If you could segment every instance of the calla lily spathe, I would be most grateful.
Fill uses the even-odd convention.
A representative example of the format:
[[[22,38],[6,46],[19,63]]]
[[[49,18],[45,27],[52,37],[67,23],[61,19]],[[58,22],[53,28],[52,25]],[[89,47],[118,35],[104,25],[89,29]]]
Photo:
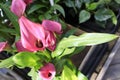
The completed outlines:
[[[52,63],[48,63],[46,64],[42,67],[40,68],[39,73],[41,79],[44,80],[51,80],[55,77],[56,71],[54,65]]]
[[[39,24],[33,22],[27,19],[26,17],[22,16],[19,20],[20,29],[21,37],[19,44],[20,42],[22,46],[22,47],[30,51],[44,50],[44,47],[45,43],[44,45],[45,41],[45,32],[43,27]]]
[[[26,17],[22,16],[19,20],[20,29],[21,37],[20,42],[19,40],[16,44],[17,49],[18,47],[18,51],[25,51],[23,50],[27,51],[26,50],[34,52],[35,51],[39,50],[41,51],[45,49],[46,48],[47,48],[52,51],[55,49],[56,45],[56,38],[54,32],[56,32],[60,33],[61,31],[62,30],[57,30],[57,28],[60,29],[61,25],[57,25],[60,24],[54,21],[46,20],[42,21],[46,23],[46,25],[35,23],[27,19]],[[47,24],[48,22],[49,26]],[[51,27],[52,29],[50,29]],[[53,28],[52,27],[53,25]]]

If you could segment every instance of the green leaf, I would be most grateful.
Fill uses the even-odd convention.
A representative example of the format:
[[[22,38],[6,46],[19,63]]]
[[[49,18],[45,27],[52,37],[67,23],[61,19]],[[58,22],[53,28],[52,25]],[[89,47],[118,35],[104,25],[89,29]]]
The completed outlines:
[[[56,4],[52,7],[56,10],[58,10],[65,18],[65,13],[63,8],[59,5]]]
[[[56,76],[56,78],[55,76],[53,80],[60,80],[60,76]]]
[[[117,25],[117,17],[115,16],[113,16],[112,19],[113,24]]]
[[[63,31],[64,30],[68,27],[67,26],[66,23],[62,20],[60,18],[59,21],[61,23]]]
[[[41,21],[45,19],[45,16],[43,15],[39,15],[38,19]]]
[[[77,5],[75,1],[77,0],[74,1],[72,0],[64,0],[64,2],[66,6],[74,9],[75,13],[77,13],[77,11],[76,7],[80,7],[81,6],[77,1]]]
[[[75,0],[75,5],[79,10],[81,8],[82,4],[83,3],[79,0]]]
[[[75,7],[74,2],[74,1],[69,0],[65,0],[64,2],[67,7]]]
[[[16,33],[14,29],[4,28],[0,28],[0,31],[7,33],[9,33],[13,35],[17,34]]]
[[[90,10],[95,10],[97,8],[98,4],[97,2],[93,2],[95,3],[86,4],[87,9]]]
[[[83,1],[85,3],[89,3],[93,1],[91,0],[80,0]]]
[[[120,4],[120,0],[115,0],[116,3]]]
[[[76,47],[76,49],[74,51],[72,55],[80,53],[84,48],[85,50],[85,46],[79,46],[81,47]]]
[[[1,31],[0,34],[0,42],[3,42],[7,40],[8,42],[10,38],[10,35]]]
[[[9,6],[8,6],[5,4],[0,3],[0,6],[3,10],[9,19],[12,23],[15,28],[17,34],[19,34],[19,29],[18,20],[17,16],[16,16],[10,11]]]
[[[112,20],[113,24],[117,25],[117,18],[114,12],[112,10],[112,16],[113,14]]]
[[[45,13],[47,14],[44,14],[45,19],[49,19],[53,17],[48,13]]]
[[[57,3],[61,0],[54,0],[55,3]]]
[[[60,74],[63,69],[63,68],[66,63],[67,59],[62,59],[56,58],[53,62],[56,68],[57,75],[58,74]]]
[[[57,56],[58,56],[63,53],[64,49],[62,48],[56,48],[56,50],[51,53],[53,54],[51,54],[53,58]]]
[[[86,46],[88,46],[95,45],[107,42],[117,38],[119,36],[116,35],[104,33],[85,33],[79,36],[70,36],[69,38],[65,38],[61,40],[57,47],[57,48],[61,49],[62,47],[64,49],[70,47]]]
[[[49,51],[45,50],[41,52],[40,51],[35,54],[41,59],[40,61],[50,62],[51,58],[51,55]]]
[[[62,57],[69,54],[73,53],[75,49],[75,47],[71,48],[66,48],[62,54],[62,55],[59,56]]]
[[[77,29],[75,28],[73,28],[69,30],[64,34],[64,37],[67,37],[74,34],[75,33]]]
[[[111,0],[99,0],[98,3],[100,5],[107,5],[112,3],[109,3],[113,1]]]
[[[82,23],[88,20],[89,18],[90,20],[90,16],[91,16],[89,12],[85,10],[82,10],[79,14],[79,23]]]
[[[44,20],[45,19],[51,19],[53,17],[48,13],[43,14],[45,15],[39,15],[39,17],[38,17],[40,21]]]
[[[14,57],[9,57],[11,58],[8,58],[4,60],[3,59],[0,63],[0,68],[8,68],[14,65],[15,64],[13,60],[11,59]]]
[[[77,76],[75,74],[69,67],[65,66],[64,67],[64,68],[62,72],[61,79],[62,80],[78,80]]]
[[[117,38],[119,36],[116,35],[104,33],[85,33],[79,36],[75,36],[71,35],[71,36],[67,38],[63,38],[58,44],[56,50],[52,52],[52,57],[55,57],[61,55],[66,48],[76,47],[85,46],[97,45],[100,44],[111,41],[112,40]]]
[[[88,80],[88,78],[80,72],[78,72],[78,80]]]
[[[38,5],[34,5],[29,9],[28,14],[30,14],[39,9],[44,7],[46,6],[42,5],[36,4]]]
[[[101,27],[105,29],[106,27],[106,25],[107,21],[96,21],[97,24],[101,26]]]
[[[30,72],[28,74],[31,78],[33,80],[41,80],[37,71],[33,68],[32,68]]]
[[[37,65],[37,61],[39,60],[38,55],[37,57],[34,53],[28,52],[21,52],[19,53],[14,56],[13,57],[13,61],[18,65],[22,67],[33,67]]]
[[[95,16],[94,16],[96,20],[101,21],[105,21],[112,17],[113,15],[113,14],[112,10],[104,8],[105,9],[100,9],[96,11]]]

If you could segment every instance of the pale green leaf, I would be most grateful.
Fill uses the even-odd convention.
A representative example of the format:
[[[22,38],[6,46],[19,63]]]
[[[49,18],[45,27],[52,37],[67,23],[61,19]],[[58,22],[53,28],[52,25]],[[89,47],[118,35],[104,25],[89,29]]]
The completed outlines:
[[[117,17],[115,16],[113,16],[112,19],[113,24],[117,25]]]
[[[11,58],[8,58],[4,60],[3,59],[0,63],[0,68],[8,68],[14,65],[15,64],[13,60],[11,59],[14,57],[9,57]]]
[[[19,53],[14,56],[13,57],[13,61],[18,65],[22,67],[33,67],[37,65],[37,61],[39,60],[38,55],[37,57],[34,53],[28,52],[21,52]]]
[[[61,41],[60,42],[58,46],[58,48],[65,48],[63,49],[70,47],[86,46],[96,45],[99,44],[107,42],[112,40],[118,37],[119,36],[111,34],[103,33],[84,33],[83,35],[77,36],[70,36],[69,38],[65,38]]]
[[[119,36],[116,35],[104,33],[85,33],[79,36],[75,36],[71,35],[71,36],[67,38],[63,38],[58,44],[56,49],[54,49],[56,50],[52,52],[52,57],[55,57],[61,55],[66,48],[76,47],[85,46],[97,45],[100,44],[111,41],[112,40],[117,38]]]
[[[59,56],[62,57],[66,55],[71,54],[73,51],[74,53],[75,47],[71,48],[66,48],[62,54],[62,55]]]
[[[52,57],[60,56],[59,55],[63,53],[64,49],[62,48],[56,48],[56,50],[52,52],[51,56],[52,54]]]
[[[78,72],[78,80],[88,80],[88,78],[80,72]]]
[[[41,80],[37,71],[33,68],[32,68],[30,72],[28,74],[31,78],[33,80]]]
[[[98,4],[97,2],[93,2],[95,3],[86,4],[87,9],[90,10],[95,10],[97,8]]]
[[[56,78],[55,76],[53,80],[60,80],[60,76],[57,76]]]
[[[79,23],[82,23],[90,19],[90,15],[91,16],[89,12],[85,10],[82,10],[79,14]]]
[[[65,66],[64,67],[64,68],[62,72],[61,79],[62,80],[78,80],[77,76],[75,74],[69,67]]]
[[[112,10],[112,16],[113,14],[112,20],[113,24],[117,25],[117,18],[114,12]]]

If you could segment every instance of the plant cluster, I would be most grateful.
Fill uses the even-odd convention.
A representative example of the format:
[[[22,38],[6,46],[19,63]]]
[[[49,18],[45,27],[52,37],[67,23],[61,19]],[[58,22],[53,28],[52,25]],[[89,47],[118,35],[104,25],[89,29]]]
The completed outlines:
[[[1,17],[0,20],[1,21],[0,26],[0,51],[2,55],[2,51],[6,51],[6,54],[10,54],[12,55],[8,58],[0,61],[0,68],[10,68],[16,66],[19,68],[26,68],[26,67],[30,68],[30,72],[27,74],[32,77],[30,78],[33,80],[87,80],[87,76],[86,78],[75,66],[70,59],[70,57],[74,55],[79,53],[83,50],[85,46],[88,46],[95,45],[107,42],[117,38],[118,36],[112,34],[102,33],[85,33],[81,35],[78,36],[74,35],[75,29],[74,30],[66,31],[64,30],[66,25],[66,24],[63,19],[62,21],[61,15],[65,17],[65,13],[63,8],[60,5],[56,4],[60,2],[59,0],[55,0],[54,5],[51,1],[41,0],[42,1],[36,0],[14,0],[6,1],[2,0],[0,4]]]

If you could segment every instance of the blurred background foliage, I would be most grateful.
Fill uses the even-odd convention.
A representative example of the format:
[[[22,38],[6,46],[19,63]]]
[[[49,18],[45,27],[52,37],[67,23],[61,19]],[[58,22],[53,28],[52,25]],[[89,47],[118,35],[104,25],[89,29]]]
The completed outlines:
[[[108,23],[107,22],[113,23],[115,26],[117,23],[117,16],[116,16],[118,12],[120,5],[120,0],[64,0],[60,1],[65,9],[66,17],[68,17],[68,18],[70,17],[75,20],[71,23],[74,24],[73,22],[80,24],[88,21],[92,21],[99,24],[102,27],[106,27],[104,26]],[[69,20],[69,19],[65,21],[71,22]]]

